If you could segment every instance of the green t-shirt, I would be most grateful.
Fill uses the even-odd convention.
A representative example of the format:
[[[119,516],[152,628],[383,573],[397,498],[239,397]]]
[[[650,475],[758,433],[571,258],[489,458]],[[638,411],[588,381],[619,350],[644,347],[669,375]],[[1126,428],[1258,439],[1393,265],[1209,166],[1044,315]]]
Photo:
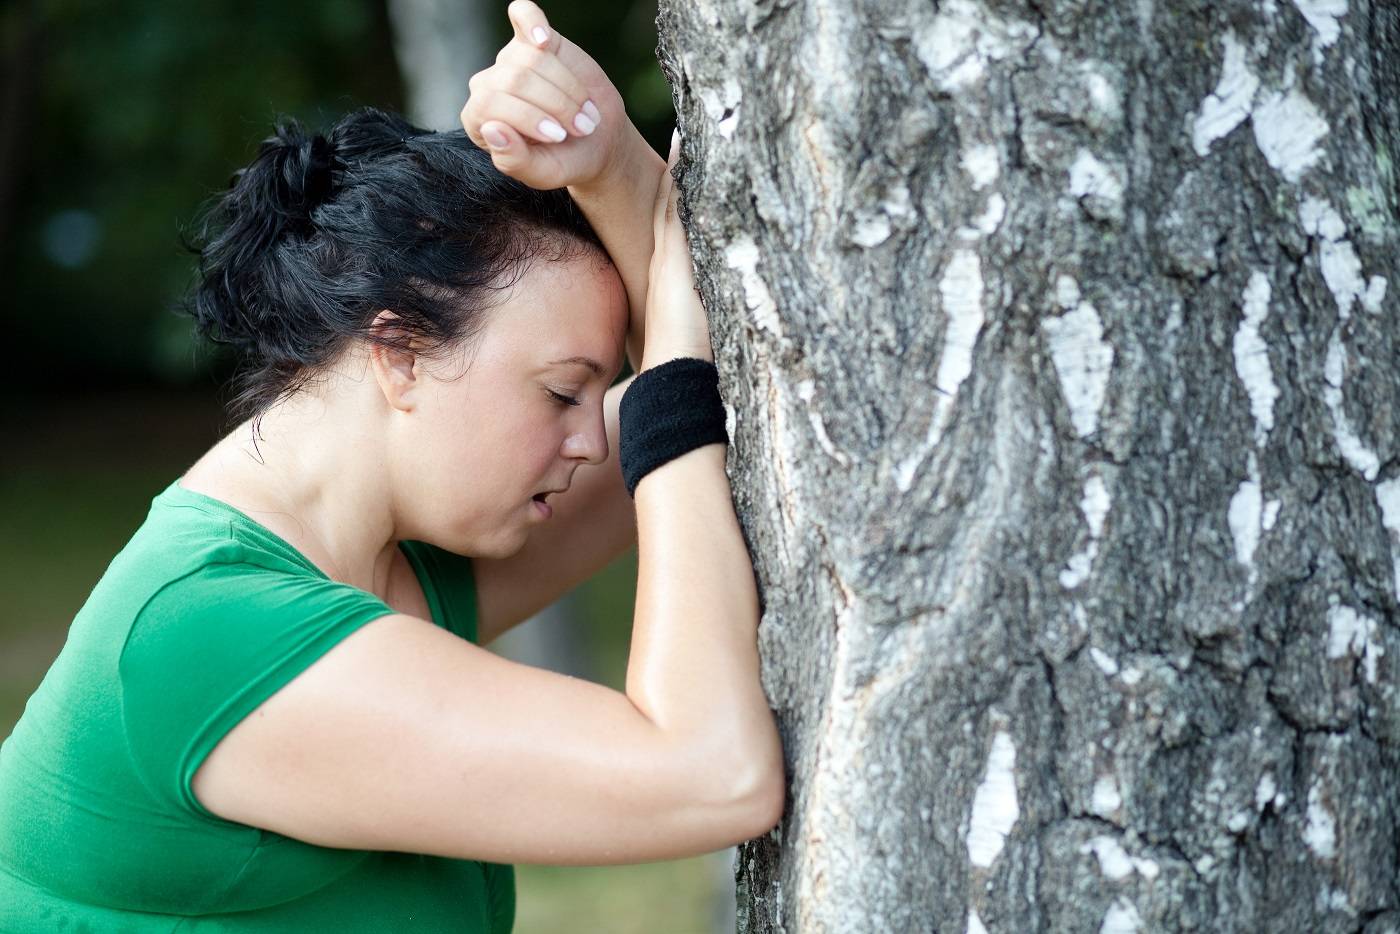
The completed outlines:
[[[74,619],[61,652],[28,702],[11,736],[0,747],[0,930],[6,934],[204,932],[365,932],[406,931],[505,934],[514,926],[514,873],[511,865],[417,854],[322,847],[218,817],[201,806],[190,789],[191,778],[218,741],[246,715],[359,626],[395,611],[374,594],[330,579],[283,539],[228,504],[180,486],[177,479],[155,497],[144,523],[117,554]],[[434,622],[470,642],[477,639],[471,560],[421,542],[400,542],[425,592]]]

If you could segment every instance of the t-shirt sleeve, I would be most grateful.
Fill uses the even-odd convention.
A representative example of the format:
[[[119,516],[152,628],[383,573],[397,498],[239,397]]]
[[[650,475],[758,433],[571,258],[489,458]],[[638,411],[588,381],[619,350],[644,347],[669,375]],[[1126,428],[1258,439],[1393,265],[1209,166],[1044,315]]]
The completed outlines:
[[[138,612],[121,652],[119,664],[122,713],[133,763],[143,780],[158,798],[208,819],[222,820],[199,804],[191,789],[192,778],[207,755],[237,723],[351,633],[373,620],[396,612],[377,596],[347,584],[320,577],[243,563],[208,564],[163,585]]]

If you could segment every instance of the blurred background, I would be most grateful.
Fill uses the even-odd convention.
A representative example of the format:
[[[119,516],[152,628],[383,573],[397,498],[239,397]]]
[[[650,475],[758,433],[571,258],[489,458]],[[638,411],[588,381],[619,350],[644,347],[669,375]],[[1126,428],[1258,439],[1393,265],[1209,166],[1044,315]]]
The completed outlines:
[[[8,611],[0,615],[0,739],[7,736],[66,638],[68,625],[111,560],[145,518],[151,499],[222,435],[233,359],[195,340],[190,321],[174,311],[175,300],[192,282],[194,266],[179,241],[202,201],[222,190],[280,118],[295,117],[312,129],[327,127],[343,112],[366,104],[397,110],[427,129],[457,129],[470,75],[488,66],[511,35],[504,0],[341,0],[82,3],[71,0],[8,0],[0,6],[0,266],[8,363],[0,369],[4,403],[0,407],[0,567]],[[698,858],[621,867],[517,866],[517,932],[733,932],[733,848]],[[635,585],[635,550],[552,607],[487,647],[508,657],[623,689]],[[633,122],[664,157],[673,123],[671,92],[656,63],[656,0],[609,0],[577,5],[540,0],[553,25],[597,59],[621,92]]]

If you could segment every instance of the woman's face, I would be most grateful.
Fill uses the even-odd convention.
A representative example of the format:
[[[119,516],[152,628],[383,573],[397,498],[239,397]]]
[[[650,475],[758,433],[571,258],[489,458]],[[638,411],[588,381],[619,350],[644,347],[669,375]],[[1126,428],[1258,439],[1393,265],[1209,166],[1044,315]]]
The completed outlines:
[[[430,372],[442,377],[426,384],[416,407],[415,452],[394,452],[402,470],[394,489],[403,491],[411,525],[423,529],[421,537],[450,550],[483,557],[505,557],[521,549],[531,530],[549,521],[531,499],[538,493],[572,486],[578,469],[596,469],[608,456],[603,397],[624,364],[628,314],[626,291],[614,266],[596,249],[565,260],[536,259],[499,304],[486,311],[486,323],[475,348],[430,364]],[[596,362],[596,370],[571,358]]]

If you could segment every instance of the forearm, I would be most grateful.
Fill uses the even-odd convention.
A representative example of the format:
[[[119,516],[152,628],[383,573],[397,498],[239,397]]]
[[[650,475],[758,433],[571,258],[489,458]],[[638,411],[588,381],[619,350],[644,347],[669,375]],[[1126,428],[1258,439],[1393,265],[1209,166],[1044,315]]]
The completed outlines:
[[[626,350],[633,371],[640,370],[644,339],[645,306],[648,290],[648,274],[654,245],[652,223],[654,200],[666,163],[629,123],[631,142],[623,148],[615,166],[596,182],[584,187],[569,186],[568,190],[602,241],[621,277],[628,297],[630,316]]]
[[[762,688],[757,640],[758,600],[752,565],[733,507],[725,465],[725,444],[710,444],[694,449],[645,475],[635,490],[638,531],[638,581],[633,633],[626,679],[626,692],[638,709],[691,751],[699,774],[720,775],[749,792],[770,787],[783,773],[782,749],[774,717]]]

